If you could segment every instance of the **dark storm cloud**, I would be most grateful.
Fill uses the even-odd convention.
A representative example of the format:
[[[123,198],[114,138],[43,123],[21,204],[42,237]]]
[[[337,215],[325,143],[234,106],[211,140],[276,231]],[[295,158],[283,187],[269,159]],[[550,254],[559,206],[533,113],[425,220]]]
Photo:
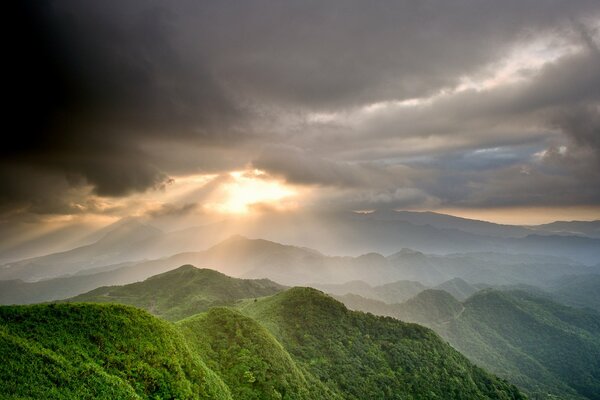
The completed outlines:
[[[313,1],[181,2],[139,1],[58,1],[18,2],[11,14],[14,25],[9,26],[8,87],[10,142],[0,147],[3,188],[0,209],[68,213],[85,186],[98,195],[121,196],[162,185],[174,174],[222,171],[242,167],[253,160],[256,166],[285,176],[290,182],[361,188],[358,203],[407,197],[398,189],[419,173],[401,165],[382,165],[381,159],[412,152],[400,138],[446,136],[453,138],[436,150],[522,144],[539,141],[547,129],[561,130],[579,145],[597,148],[598,70],[593,53],[594,38],[581,21],[600,15],[597,1],[404,1]],[[557,32],[587,43],[592,50],[557,62],[523,85],[483,93],[466,92],[417,111],[403,110],[352,126],[304,123],[300,128],[293,122],[311,112],[345,112],[369,103],[429,96],[457,85],[461,78],[491,65],[516,44]],[[436,181],[436,172],[426,171],[428,182]],[[407,187],[419,196],[422,189]]]

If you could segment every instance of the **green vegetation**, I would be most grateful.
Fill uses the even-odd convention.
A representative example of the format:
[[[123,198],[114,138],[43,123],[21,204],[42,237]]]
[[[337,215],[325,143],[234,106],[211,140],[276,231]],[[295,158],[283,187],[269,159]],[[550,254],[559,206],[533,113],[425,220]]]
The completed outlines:
[[[426,328],[392,319],[350,311],[337,301],[316,290],[308,288],[294,288],[270,297],[246,302],[240,306],[241,311],[264,325],[283,345],[296,361],[333,390],[346,399],[516,399],[524,398],[515,387],[490,375],[472,364],[464,357],[445,343],[433,332]]]
[[[223,308],[214,308],[207,312],[181,321],[177,325],[197,354],[201,354],[209,367],[216,371],[229,387],[234,398],[239,399],[334,399],[339,397],[311,375],[298,366],[277,340],[263,327],[255,321],[234,310]]]
[[[402,280],[377,286],[372,286],[361,280],[347,282],[343,284],[316,284],[308,285],[332,295],[337,296],[341,296],[349,294],[353,294],[372,299],[378,300],[387,303],[398,303],[409,299],[427,288],[419,282]]]
[[[555,282],[548,290],[555,299],[562,303],[576,307],[588,307],[600,312],[600,274],[585,274],[583,275],[574,275],[563,277]]]
[[[241,299],[260,297],[273,294],[285,288],[267,279],[255,280],[233,278],[213,270],[196,268],[190,265],[184,265],[174,270],[151,277],[142,282],[119,286],[102,287],[67,300],[71,302],[111,302],[132,305],[146,310],[153,314],[168,320],[175,321],[207,310],[212,307],[233,305],[237,301]]]
[[[600,314],[590,309],[576,309],[558,304],[546,298],[520,291],[504,291],[488,290],[480,291],[461,304],[443,291],[426,290],[410,300],[400,304],[387,304],[369,299],[349,295],[338,297],[351,308],[395,317],[402,320],[421,323],[433,329],[470,360],[521,387],[534,399],[600,399]]]
[[[331,399],[524,399],[515,387],[481,370],[445,343],[429,329],[391,319],[350,311],[337,301],[313,289],[295,288],[269,297],[247,300],[239,305],[241,311],[219,307],[180,321],[176,324],[160,320],[144,311],[126,305],[74,303],[0,307],[0,395],[10,399],[225,399],[247,400],[270,399],[310,400]]]
[[[195,399],[231,399],[228,388],[203,362],[199,357],[191,352],[180,333],[169,323],[158,319],[141,310],[120,305],[80,304],[51,304],[45,305],[0,307],[0,392],[2,398],[15,399]]]
[[[548,393],[567,398],[600,399],[600,314],[571,308],[520,292],[483,291],[464,302],[465,310],[459,318],[446,325],[433,327],[460,351],[479,364],[523,387],[535,398],[548,398]]]
[[[460,278],[454,278],[435,287],[435,289],[442,290],[452,295],[456,299],[460,301],[464,301],[465,300],[477,292],[479,289]]]

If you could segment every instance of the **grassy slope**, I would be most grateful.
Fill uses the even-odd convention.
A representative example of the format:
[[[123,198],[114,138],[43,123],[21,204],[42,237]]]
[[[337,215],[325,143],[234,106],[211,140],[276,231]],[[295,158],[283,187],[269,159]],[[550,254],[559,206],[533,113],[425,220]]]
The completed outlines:
[[[185,265],[174,270],[151,277],[142,282],[119,286],[102,287],[68,300],[75,302],[112,302],[133,305],[146,310],[165,319],[175,321],[205,311],[211,307],[233,305],[237,300],[264,296],[273,294],[285,288],[267,279],[257,280],[251,280],[232,278],[213,270],[196,268],[190,265]]]
[[[180,333],[169,323],[158,319],[141,310],[119,305],[80,304],[45,305],[0,307],[0,392],[4,398],[61,399],[164,399],[169,398],[192,399],[231,399],[228,389],[215,373],[208,368],[199,357],[191,352]]]
[[[223,308],[214,308],[205,313],[191,317],[177,323],[177,325],[187,339],[192,349],[202,356],[208,366],[218,373],[223,380],[230,388],[234,399],[284,399],[297,400],[336,399],[340,398],[310,374],[297,365],[274,337],[263,327],[255,321],[234,310]]]
[[[273,296],[243,304],[241,310],[261,323],[275,336],[298,362],[327,385],[349,399],[375,398],[380,399],[517,399],[523,397],[515,387],[486,373],[472,364],[464,357],[445,343],[432,330],[392,319],[350,311],[340,303],[318,291],[307,288],[294,288]]]

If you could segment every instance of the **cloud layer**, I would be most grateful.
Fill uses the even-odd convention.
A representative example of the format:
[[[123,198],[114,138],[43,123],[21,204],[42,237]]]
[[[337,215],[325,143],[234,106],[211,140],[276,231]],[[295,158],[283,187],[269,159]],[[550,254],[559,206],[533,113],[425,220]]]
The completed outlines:
[[[169,179],[196,174],[217,174],[253,167],[293,184],[316,188],[309,206],[347,209],[394,208],[600,205],[600,7],[597,1],[385,1],[381,2],[345,1],[152,2],[127,0],[115,4],[93,1],[17,2],[10,31],[9,62],[9,141],[0,147],[0,212],[5,220],[25,214],[103,213],[92,201],[97,198],[123,199],[148,190],[169,190]],[[197,209],[188,203],[164,206],[163,212]]]

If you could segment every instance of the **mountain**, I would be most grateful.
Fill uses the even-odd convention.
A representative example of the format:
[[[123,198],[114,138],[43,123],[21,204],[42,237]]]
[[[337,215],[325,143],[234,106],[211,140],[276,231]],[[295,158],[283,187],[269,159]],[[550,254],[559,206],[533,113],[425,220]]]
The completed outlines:
[[[139,259],[133,250],[136,244],[161,235],[161,230],[134,221],[120,225],[106,234],[99,240],[91,244],[75,248],[71,250],[9,263],[0,266],[0,279],[6,280],[13,279],[26,279],[30,281],[72,274],[79,271],[95,267]]]
[[[241,311],[259,322],[273,334],[299,365],[305,368],[344,399],[364,399],[371,398],[384,399],[401,398],[488,399],[492,398],[511,399],[523,398],[516,388],[507,383],[492,376],[472,364],[428,329],[396,320],[350,311],[337,301],[319,291],[309,288],[293,288],[269,297],[247,302],[240,306]]]
[[[516,291],[520,291],[528,293],[533,296],[550,300],[573,307],[580,308],[589,308],[600,312],[600,274],[582,274],[580,275],[565,275],[553,280],[542,288],[535,286],[522,284],[504,285],[491,285],[481,284],[475,285],[481,289],[487,289],[491,288],[505,292]]]
[[[566,235],[572,235],[585,236],[593,238],[600,238],[600,220],[594,221],[560,221],[529,227],[531,229],[541,234]]]
[[[366,255],[381,258],[368,261],[372,264],[385,262],[380,254],[391,254],[401,248],[409,248],[424,253],[443,255],[461,253],[542,254],[564,259],[569,258],[578,263],[592,265],[600,258],[600,238],[578,235],[553,234],[541,228],[507,226],[432,213],[401,212],[388,210],[368,214],[350,213],[325,213],[306,218],[285,214],[276,214],[260,217],[252,224],[239,225],[233,219],[171,232],[165,232],[134,219],[125,220],[87,236],[83,242],[99,238],[92,243],[66,251],[0,264],[0,279],[34,281],[89,271],[101,272],[104,268],[127,262],[166,258],[178,253],[198,252],[225,239],[235,233],[296,244],[301,248],[316,248],[331,254]],[[32,242],[19,244],[36,255],[42,251]],[[0,260],[14,258],[9,253],[0,255]],[[259,274],[264,266],[258,265],[254,272]],[[236,259],[236,255],[232,253],[230,260]],[[285,283],[294,284],[303,283],[290,281]],[[444,281],[456,276],[446,276]],[[233,271],[223,271],[233,275]],[[378,284],[387,282],[372,282]]]
[[[600,256],[600,239],[588,237],[540,234],[523,227],[512,228],[495,224],[484,223],[447,216],[442,217],[456,220],[457,224],[450,224],[446,227],[431,225],[429,220],[424,221],[410,220],[397,211],[390,210],[371,213],[340,213],[320,215],[313,224],[309,221],[286,227],[286,220],[277,225],[282,232],[278,235],[267,232],[254,232],[251,236],[275,239],[285,238],[290,242],[305,246],[326,250],[330,253],[358,255],[362,253],[375,252],[388,255],[400,248],[410,248],[422,252],[442,255],[453,253],[483,252],[541,254],[570,258],[578,262],[590,265],[595,264]],[[487,228],[478,230],[466,226],[472,223],[476,225],[493,227],[490,232],[485,233]],[[293,237],[284,230],[293,229],[299,232]],[[323,231],[322,227],[326,227],[327,238],[316,233]],[[507,233],[513,229],[516,233]]]
[[[180,321],[176,324],[196,354],[201,354],[207,365],[216,372],[228,386],[234,399],[278,399],[287,398],[312,400],[319,399],[342,399],[335,393],[294,361],[290,355],[268,331],[256,321],[234,310],[225,308],[213,308],[206,312]]]
[[[475,366],[444,342],[432,330],[396,320],[350,311],[340,303],[320,292],[309,288],[292,288],[267,297],[249,299],[237,304],[238,310],[216,307],[184,319],[175,324],[157,318],[144,311],[130,306],[113,304],[69,303],[0,307],[0,393],[7,398],[46,398],[153,399],[166,398],[242,400],[265,399],[331,400],[377,398],[382,399],[412,398],[435,399],[525,399],[515,387]],[[128,292],[146,300],[153,296],[162,300],[165,293],[172,292],[166,302],[175,307],[180,307],[196,293],[198,279],[214,283],[216,291],[234,294],[248,290],[248,283],[213,272],[184,267],[150,279]],[[205,288],[203,297],[211,299],[211,289]]]
[[[567,259],[550,256],[522,254],[482,253],[454,254],[443,256],[426,254],[410,249],[404,249],[387,257],[377,253],[369,253],[356,257],[327,256],[315,250],[302,247],[281,244],[261,239],[250,239],[236,235],[202,252],[180,254],[165,260],[217,268],[226,274],[248,278],[268,278],[287,285],[326,284],[361,280],[371,285],[380,285],[401,280],[416,281],[428,286],[435,286],[456,277],[464,279],[471,283],[507,284],[524,283],[539,285],[544,284],[566,274],[600,273],[597,268],[581,265]],[[321,282],[314,282],[316,277]]]
[[[554,282],[548,290],[554,299],[565,304],[576,307],[588,307],[600,312],[600,275],[596,274],[589,274],[585,275],[571,275],[562,277]]]
[[[116,264],[92,268],[72,276],[29,282],[16,280],[0,281],[0,304],[17,304],[64,299],[106,285],[120,285],[140,281],[154,275],[168,271],[179,265],[189,264],[217,269],[229,275],[247,278],[267,278],[288,285],[304,285],[317,286],[338,294],[337,288],[318,285],[335,285],[354,280],[363,282],[367,285],[381,286],[391,284],[377,289],[377,294],[352,290],[348,291],[389,302],[400,302],[421,291],[420,285],[408,282],[393,283],[400,281],[421,282],[424,286],[433,287],[455,278],[461,278],[471,285],[485,283],[490,286],[524,284],[543,286],[552,286],[556,280],[565,275],[600,274],[600,266],[589,267],[561,258],[540,255],[487,253],[453,254],[444,256],[427,254],[408,249],[404,249],[387,257],[372,252],[358,257],[344,257],[328,256],[311,249],[281,244],[260,239],[248,239],[238,235],[230,238],[202,252],[187,252],[160,259]],[[347,290],[340,286],[339,291]]]
[[[348,294],[356,294],[368,298],[379,300],[388,303],[396,303],[404,301],[412,297],[427,288],[427,287],[418,282],[412,281],[397,281],[382,285],[372,286],[363,281],[351,281],[343,284],[311,284],[308,286],[316,288],[332,295],[336,295],[340,296]]]
[[[499,224],[483,221],[464,218],[428,211],[424,212],[383,210],[372,213],[373,217],[385,220],[394,220],[407,222],[416,225],[423,226],[428,225],[440,229],[453,229],[472,234],[496,237],[524,237],[533,233],[532,229],[520,226]]]
[[[213,270],[196,268],[190,265],[185,265],[171,271],[148,278],[144,281],[121,286],[114,286],[102,287],[66,300],[70,302],[94,302],[98,303],[111,302],[132,305],[146,310],[157,316],[170,320],[178,320],[206,310],[212,307],[230,305],[241,299],[252,298],[270,295],[283,290],[283,286],[266,279],[256,280],[250,280],[233,278]]]
[[[479,289],[460,278],[454,278],[436,286],[435,289],[442,290],[452,295],[456,299],[460,301],[466,300],[467,298],[476,293]]]
[[[436,286],[444,282],[458,277],[466,281],[470,284],[485,283],[492,285],[525,284],[543,286],[551,284],[557,279],[566,274],[579,274],[600,273],[600,269],[575,263],[566,259],[552,256],[524,254],[487,253],[476,253],[450,254],[445,256],[426,254],[405,249],[388,257],[392,270],[405,279],[417,281],[429,286]]]
[[[402,303],[390,304],[353,294],[348,294],[335,297],[350,309],[371,313],[377,315],[388,316],[402,320],[431,326],[435,323],[447,323],[462,313],[464,309],[460,302],[451,295],[443,290],[428,289],[421,292],[412,298]]]
[[[183,337],[173,325],[132,307],[116,305],[81,304],[55,304],[28,306],[0,306],[0,391],[2,398],[15,399],[27,398],[36,399],[163,399],[170,398],[231,400],[230,391],[214,372],[209,369],[199,357],[191,352]]]
[[[461,304],[447,293],[435,290],[422,292],[413,299],[400,304],[390,305],[367,299],[345,296],[339,298],[354,309],[373,312],[423,324],[432,328],[453,346],[475,363],[520,386],[534,399],[549,399],[553,398],[598,400],[600,395],[600,314],[591,310],[574,309],[521,291],[503,292],[492,290],[479,291]]]

